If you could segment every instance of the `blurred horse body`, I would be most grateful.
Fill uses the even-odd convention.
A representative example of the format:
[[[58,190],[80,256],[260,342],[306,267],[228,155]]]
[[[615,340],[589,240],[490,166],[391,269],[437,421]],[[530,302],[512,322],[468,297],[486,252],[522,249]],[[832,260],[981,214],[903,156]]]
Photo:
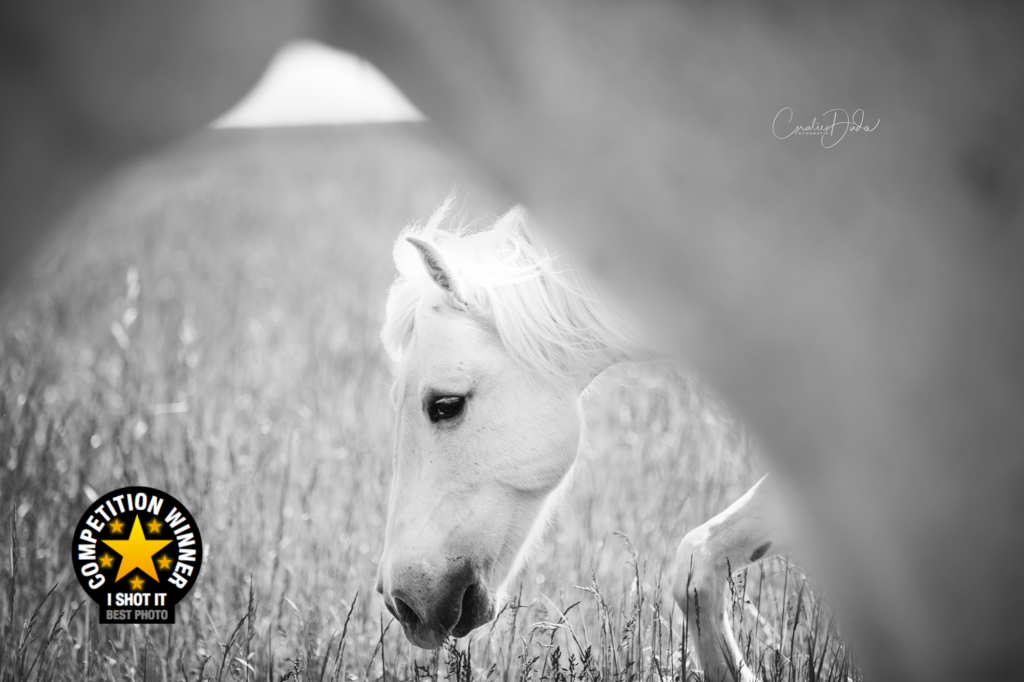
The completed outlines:
[[[813,5],[630,3],[543,0],[295,2],[186,0],[157,6],[39,0],[0,8],[1,204],[4,212],[1,276],[9,278],[41,231],[104,172],[213,119],[243,93],[282,41],[303,33],[364,54],[384,69],[439,128],[644,315],[668,351],[688,361],[721,392],[767,445],[780,484],[791,488],[817,552],[817,570],[874,678],[942,680],[1012,677],[1019,667],[1017,647],[1024,638],[1024,588],[1016,574],[1024,553],[1024,368],[1022,187],[1024,183],[1024,135],[1016,121],[1024,95],[1024,9],[1011,3],[869,3]],[[781,137],[772,126],[786,108],[804,125],[834,108],[863,109],[873,126],[826,150],[814,136]]]

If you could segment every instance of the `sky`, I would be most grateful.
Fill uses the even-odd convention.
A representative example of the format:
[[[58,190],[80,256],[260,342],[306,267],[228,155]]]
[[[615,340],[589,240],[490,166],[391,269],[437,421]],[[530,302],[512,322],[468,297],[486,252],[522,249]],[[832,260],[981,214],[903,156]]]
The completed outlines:
[[[408,100],[379,70],[361,58],[312,41],[298,41],[286,45],[272,61],[263,77],[252,91],[230,111],[212,123],[213,127],[256,127],[422,120],[424,116]]]

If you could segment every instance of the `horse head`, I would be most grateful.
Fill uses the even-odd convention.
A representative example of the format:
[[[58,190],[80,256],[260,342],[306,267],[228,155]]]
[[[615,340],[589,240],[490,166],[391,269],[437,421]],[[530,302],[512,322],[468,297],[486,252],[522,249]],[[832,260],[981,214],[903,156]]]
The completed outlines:
[[[438,213],[427,226],[397,240],[395,259],[401,274],[389,294],[387,318],[382,337],[396,365],[394,471],[384,549],[379,566],[377,588],[391,613],[401,622],[410,641],[423,648],[437,648],[449,634],[460,638],[493,618],[504,585],[517,570],[543,526],[546,512],[577,457],[581,436],[580,393],[598,372],[613,361],[618,337],[597,304],[568,283],[551,258],[533,246],[523,230],[523,211],[514,209],[490,231],[468,237],[437,230]]]

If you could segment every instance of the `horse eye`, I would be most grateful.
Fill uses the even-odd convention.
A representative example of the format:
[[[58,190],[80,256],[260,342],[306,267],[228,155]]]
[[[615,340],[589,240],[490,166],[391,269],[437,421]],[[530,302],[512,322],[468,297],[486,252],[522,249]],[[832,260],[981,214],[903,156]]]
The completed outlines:
[[[431,421],[435,423],[439,421],[448,420],[458,416],[462,412],[465,402],[465,396],[443,396],[435,399],[428,405],[428,415]]]

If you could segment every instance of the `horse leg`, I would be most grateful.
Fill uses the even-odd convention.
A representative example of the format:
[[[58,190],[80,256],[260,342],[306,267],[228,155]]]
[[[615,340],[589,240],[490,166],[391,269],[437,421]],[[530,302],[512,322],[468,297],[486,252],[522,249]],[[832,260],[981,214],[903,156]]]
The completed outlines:
[[[678,548],[674,570],[674,596],[685,616],[690,641],[698,656],[698,663],[711,681],[728,680],[751,682],[758,679],[744,661],[729,622],[730,601],[725,594],[730,572],[735,572],[762,558],[781,552],[777,514],[772,502],[771,486],[765,486],[765,476],[727,509],[685,535]]]

